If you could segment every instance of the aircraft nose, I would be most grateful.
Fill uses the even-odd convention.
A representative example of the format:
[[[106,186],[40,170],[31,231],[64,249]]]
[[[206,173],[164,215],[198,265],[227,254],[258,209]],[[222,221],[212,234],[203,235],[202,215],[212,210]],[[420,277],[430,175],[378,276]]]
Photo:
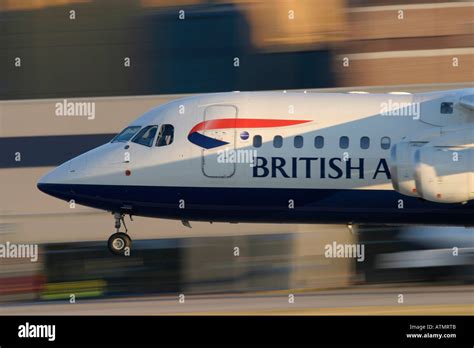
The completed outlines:
[[[47,190],[47,184],[40,179],[41,180],[38,180],[37,184],[37,188],[41,191],[45,193],[49,193],[45,190]]]
[[[54,196],[55,188],[57,188],[57,185],[60,185],[62,180],[58,174],[58,168],[56,168],[46,174],[38,180],[37,184],[37,188],[44,193]]]
[[[66,178],[67,174],[67,169],[62,166],[60,166],[50,171],[41,177],[38,181],[38,185],[52,184],[57,183],[55,184],[63,183]]]
[[[41,191],[49,195],[54,196],[62,199],[64,195],[68,195],[68,192],[70,192],[69,185],[68,185],[72,179],[70,171],[70,164],[67,162],[62,165],[52,170],[39,179],[37,183],[37,188]]]
[[[43,178],[41,178],[36,184],[36,186],[40,191],[49,195],[53,196],[54,189],[55,184],[49,182],[43,181]]]
[[[85,173],[87,168],[87,153],[86,153],[72,159],[51,170],[39,179],[37,185],[40,190],[44,189],[47,185],[54,184],[65,184],[70,183]]]
[[[37,188],[42,192],[46,194],[66,201],[70,201],[72,199],[76,200],[76,193],[73,184],[67,180],[62,178],[57,172],[57,168],[39,179],[37,183]]]
[[[45,182],[38,181],[37,186],[38,189],[44,193],[50,195],[52,195],[52,188],[51,184],[43,183]]]

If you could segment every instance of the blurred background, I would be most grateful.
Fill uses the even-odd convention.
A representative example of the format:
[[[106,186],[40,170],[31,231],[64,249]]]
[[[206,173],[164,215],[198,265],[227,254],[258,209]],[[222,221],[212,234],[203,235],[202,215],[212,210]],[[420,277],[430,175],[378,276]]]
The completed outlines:
[[[3,0],[0,4],[1,17],[0,58],[0,98],[8,99],[197,93],[238,90],[291,89],[326,87],[473,82],[473,50],[472,19],[474,15],[472,1],[388,0],[94,0]],[[21,57],[22,68],[14,66],[15,57]],[[130,58],[130,68],[124,69],[124,57]],[[458,59],[457,67],[452,65],[453,57]],[[233,64],[238,57],[238,68]]]
[[[105,242],[113,230],[113,218],[107,213],[58,201],[37,191],[36,180],[52,167],[110,140],[119,130],[150,108],[193,93],[268,90],[348,91],[357,89],[371,92],[410,91],[472,87],[474,79],[473,1],[393,0],[97,0],[1,0],[0,13],[0,243],[39,243],[39,261],[0,258],[0,302],[19,304],[69,300],[71,293],[80,299],[127,298],[138,296],[160,296],[195,295],[308,293],[311,300],[296,313],[375,313],[396,314],[402,311],[391,296],[400,292],[418,294],[409,312],[474,314],[472,284],[474,265],[474,232],[472,228],[373,226],[354,226],[351,232],[346,226],[306,225],[192,223],[190,230],[179,222],[141,218],[127,224],[134,242],[132,256],[123,259],[110,254]],[[55,116],[55,103],[65,98],[96,103],[96,119]],[[324,245],[335,243],[364,243],[365,261],[324,257]],[[242,299],[239,306],[224,306],[214,309],[235,313],[255,306]],[[19,307],[0,307],[0,313],[20,313]],[[270,311],[276,304],[270,303],[259,311]],[[453,247],[459,248],[459,257],[452,258]],[[21,307],[29,314],[37,307]],[[180,312],[171,306],[167,313]],[[240,256],[233,256],[237,246]],[[151,306],[150,314],[159,310]],[[202,312],[205,305],[194,310]]]

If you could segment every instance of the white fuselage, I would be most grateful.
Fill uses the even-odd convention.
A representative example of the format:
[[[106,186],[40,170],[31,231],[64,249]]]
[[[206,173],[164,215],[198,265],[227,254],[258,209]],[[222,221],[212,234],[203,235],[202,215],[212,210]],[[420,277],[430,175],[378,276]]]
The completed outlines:
[[[462,217],[462,224],[468,224],[473,210],[472,202],[445,210],[446,205],[426,202],[424,206],[411,197],[401,195],[393,190],[390,172],[390,150],[393,145],[405,141],[428,143],[447,133],[467,128],[468,136],[452,145],[472,148],[473,139],[469,137],[473,124],[472,110],[457,106],[459,99],[473,92],[469,89],[419,94],[353,94],[265,92],[247,93],[224,93],[198,96],[180,100],[150,110],[130,125],[139,128],[157,125],[152,147],[133,141],[107,143],[65,163],[41,179],[39,185],[57,185],[51,194],[63,199],[74,197],[84,204],[111,211],[129,209],[136,215],[159,216],[174,218],[233,221],[269,221],[278,216],[287,216],[280,221],[314,221],[337,222],[359,220],[366,222],[379,219],[360,219],[367,210],[373,213],[380,207],[380,218],[393,214],[394,218],[387,221],[404,221],[397,205],[398,199],[406,199],[418,213],[427,214],[426,209],[431,209],[448,215],[454,212],[456,218]],[[173,129],[171,144],[156,146],[163,125],[171,125]],[[292,195],[309,198],[293,204],[302,210],[300,215],[287,211]],[[251,197],[258,191],[257,196],[268,195],[267,199],[249,201],[245,207],[245,197]],[[246,209],[262,209],[262,220],[258,219]],[[151,197],[144,193],[150,190],[161,196],[166,192],[167,197]],[[92,196],[94,190],[98,191],[96,205]],[[415,221],[415,216],[405,211],[410,216],[406,222]],[[361,194],[373,190],[371,197]],[[212,205],[212,197],[219,197],[216,202]],[[228,195],[227,200],[221,200],[221,195]],[[183,200],[185,208],[178,206]]]

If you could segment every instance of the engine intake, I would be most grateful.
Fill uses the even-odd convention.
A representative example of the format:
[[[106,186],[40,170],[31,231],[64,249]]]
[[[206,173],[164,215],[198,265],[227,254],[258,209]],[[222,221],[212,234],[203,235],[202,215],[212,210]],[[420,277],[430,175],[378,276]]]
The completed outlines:
[[[415,176],[416,189],[419,195],[424,199],[435,202],[444,203],[462,203],[474,199],[474,148],[458,147],[445,147],[425,146],[417,150],[415,154]]]
[[[391,153],[390,169],[392,184],[395,190],[405,195],[415,197],[419,197],[416,187],[415,178],[415,166],[414,157],[416,151],[426,144],[426,142],[402,142],[392,146]]]

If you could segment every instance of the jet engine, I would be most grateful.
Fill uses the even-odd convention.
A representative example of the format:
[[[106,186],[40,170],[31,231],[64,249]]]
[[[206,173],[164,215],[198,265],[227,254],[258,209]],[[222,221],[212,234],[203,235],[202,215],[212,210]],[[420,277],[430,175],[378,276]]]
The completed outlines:
[[[390,171],[391,175],[392,184],[395,190],[407,196],[419,197],[416,187],[415,178],[415,164],[414,160],[415,152],[428,142],[407,142],[401,142],[392,146],[391,151]]]
[[[415,171],[414,178],[418,195],[424,199],[435,202],[444,203],[464,203],[474,198],[474,148],[468,147],[451,147],[431,146],[427,145],[418,149],[415,153],[414,161],[415,163]]]

